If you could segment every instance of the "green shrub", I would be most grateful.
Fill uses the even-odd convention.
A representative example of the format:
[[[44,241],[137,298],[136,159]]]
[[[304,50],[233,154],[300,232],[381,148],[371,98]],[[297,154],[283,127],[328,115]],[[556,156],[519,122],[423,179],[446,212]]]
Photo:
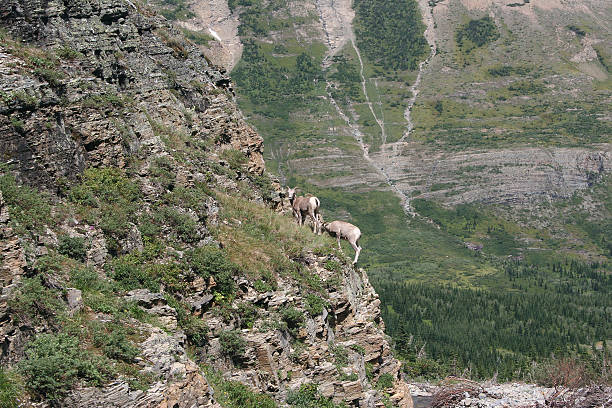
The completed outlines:
[[[363,346],[356,344],[352,345],[351,344],[350,348],[358,353],[362,356],[365,356],[366,352],[365,348]]]
[[[94,224],[99,224],[107,239],[107,246],[111,254],[118,254],[120,250],[119,241],[127,236],[130,229],[130,223],[137,221],[138,204],[141,194],[139,187],[122,174],[118,168],[107,168],[95,169],[91,168],[84,171],[82,178],[82,183],[72,188],[69,194],[69,199],[79,206],[79,211],[87,223]]]
[[[115,93],[98,94],[97,96],[96,94],[89,95],[81,101],[83,107],[102,110],[107,109],[120,108],[126,106],[130,100],[126,99],[119,95]]]
[[[83,237],[71,237],[67,235],[63,235],[59,237],[58,252],[61,254],[77,260],[84,261],[86,256],[85,242]]]
[[[342,270],[342,266],[339,262],[332,259],[325,261],[325,269],[326,269],[332,272],[339,272]]]
[[[278,406],[273,399],[266,395],[256,393],[247,386],[238,382],[225,380],[220,374],[205,366],[204,369],[207,380],[212,383],[215,391],[215,398],[224,408],[274,408]]]
[[[203,31],[195,31],[184,28],[181,29],[186,38],[194,42],[195,44],[207,46],[209,42],[215,40],[212,36]]]
[[[254,289],[261,293],[278,290],[278,285],[275,277],[272,272],[268,270],[264,270],[260,272],[260,279],[257,279],[254,283]]]
[[[22,186],[18,185],[14,177],[9,173],[6,166],[0,166],[0,190],[4,199],[8,206],[12,224],[17,233],[35,232],[42,231],[44,226],[52,220],[51,215],[48,195],[44,192],[39,191],[26,186]]]
[[[330,347],[330,350],[334,356],[334,360],[337,367],[343,367],[347,365],[349,360],[348,359],[348,352],[346,348],[340,345],[337,345]]]
[[[405,1],[389,0],[357,0],[354,5],[356,11],[355,26],[355,32],[359,47],[370,61],[382,66],[386,69],[395,69],[399,70],[416,69],[420,61],[427,55],[429,48],[423,35],[424,27],[417,2],[412,0]]]
[[[292,306],[284,308],[281,312],[281,318],[287,325],[289,332],[295,337],[297,333],[297,329],[303,325],[305,318],[304,313],[300,310]]]
[[[79,347],[79,339],[65,334],[40,334],[27,346],[25,359],[20,362],[19,369],[26,379],[26,386],[36,395],[45,399],[53,405],[57,405],[78,380],[83,380],[86,384],[98,386],[102,384],[108,375],[105,362],[90,352]]]
[[[139,349],[126,338],[126,329],[118,324],[109,324],[104,329],[96,331],[93,336],[94,346],[101,348],[106,356],[115,360],[120,360],[129,363],[134,362],[134,360],[140,353]]]
[[[22,394],[22,386],[14,373],[0,368],[0,408],[13,408],[19,406],[19,398]]]
[[[65,311],[65,306],[60,297],[61,295],[59,291],[47,288],[42,283],[40,277],[38,277],[24,279],[23,283],[15,293],[8,303],[11,312],[18,322],[23,325],[37,326],[46,323],[54,324],[57,320]]]
[[[220,158],[226,161],[230,167],[234,170],[241,170],[247,162],[247,158],[244,153],[239,150],[235,149],[224,149],[220,154]]]
[[[393,387],[394,379],[392,375],[388,373],[385,373],[380,375],[376,384],[376,388],[382,390],[388,389]]]
[[[327,398],[321,395],[316,384],[303,384],[298,391],[288,391],[286,402],[292,407],[299,408],[339,408],[345,404],[339,405],[334,404],[331,398]]]
[[[62,80],[66,77],[64,73],[54,68],[35,68],[33,72],[37,76],[41,79],[45,80],[51,87],[58,87],[62,85]]]
[[[162,217],[164,223],[172,227],[176,233],[177,238],[188,243],[195,243],[201,239],[198,222],[192,218],[189,214],[181,212],[174,208],[163,207],[158,215]]]
[[[226,254],[223,250],[211,245],[207,245],[195,249],[187,254],[187,262],[191,269],[196,275],[206,279],[213,277],[216,283],[214,290],[224,295],[232,295],[235,291],[235,283],[233,277],[237,274],[239,270],[238,266],[229,260]]]
[[[56,50],[56,55],[60,58],[66,60],[72,60],[70,61],[83,57],[83,54],[67,46],[64,46]]]
[[[33,267],[36,274],[57,274],[61,273],[66,266],[67,262],[67,258],[63,256],[53,252],[52,252],[47,255],[42,256],[36,260],[36,262]]]
[[[79,268],[74,268],[69,272],[70,278],[70,284],[75,288],[80,290],[84,292],[101,290],[107,286],[109,283],[101,279],[96,271],[92,268],[84,267]]]
[[[411,361],[404,361],[402,365],[403,371],[411,378],[418,378],[420,377],[431,380],[442,378],[448,374],[446,368],[438,362],[432,359],[426,358],[418,358]]]
[[[112,271],[110,275],[115,280],[120,283],[122,287],[128,290],[139,288],[146,288],[154,292],[159,292],[159,280],[157,277],[151,276],[143,266],[143,260],[140,253],[131,253],[112,260],[110,264]]]
[[[322,314],[324,309],[328,307],[328,302],[319,295],[313,294],[308,294],[306,297],[306,310],[312,317]]]
[[[275,402],[271,397],[253,392],[250,388],[243,384],[233,381],[226,381],[220,385],[220,389],[223,394],[222,399],[226,401],[226,407],[231,408],[273,408],[277,406]]]
[[[208,339],[209,328],[203,320],[191,314],[187,306],[180,302],[170,295],[164,295],[169,306],[173,307],[177,313],[178,326],[182,328],[190,344],[200,347],[205,345]]]
[[[234,330],[230,331],[224,331],[219,335],[219,339],[221,347],[221,352],[228,357],[235,363],[239,363],[244,356],[246,349],[246,341],[241,337],[240,332]]]
[[[240,328],[253,328],[254,323],[259,316],[258,309],[254,306],[250,304],[246,303],[241,303],[238,307],[237,314],[240,320]]]
[[[358,374],[356,373],[346,374],[342,373],[339,377],[340,381],[354,381],[358,380]]]

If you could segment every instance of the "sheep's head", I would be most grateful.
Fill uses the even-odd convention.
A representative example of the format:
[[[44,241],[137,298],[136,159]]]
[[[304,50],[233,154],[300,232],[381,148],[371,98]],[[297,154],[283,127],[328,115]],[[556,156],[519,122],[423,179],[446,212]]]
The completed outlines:
[[[292,188],[288,187],[287,190],[287,197],[290,199],[288,200],[292,200],[295,198],[297,187]]]

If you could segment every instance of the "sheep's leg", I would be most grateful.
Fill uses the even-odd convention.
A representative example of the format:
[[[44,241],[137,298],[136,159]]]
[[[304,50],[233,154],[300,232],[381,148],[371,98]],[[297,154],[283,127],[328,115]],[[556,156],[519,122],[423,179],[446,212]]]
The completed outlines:
[[[341,250],[340,238],[340,234],[339,233],[335,236],[337,236],[337,242],[339,250]]]
[[[299,212],[297,212],[294,208],[293,211],[293,215],[295,219],[298,223],[298,226],[300,221],[299,218]]]
[[[313,209],[309,210],[309,215],[312,220],[313,224],[313,233],[316,234],[318,233],[318,221],[314,211],[312,210]]]
[[[361,252],[361,247],[357,245],[356,240],[355,242],[351,241],[349,241],[349,242],[354,250],[355,250],[355,257],[353,263],[354,264],[356,264],[359,256],[360,250]]]
[[[322,227],[323,225],[323,221],[322,217],[320,213],[317,213],[316,216],[317,218],[318,230],[317,234],[320,235],[323,233]]]
[[[297,214],[298,224],[298,225],[302,226],[303,224],[302,214],[301,211],[298,210]]]

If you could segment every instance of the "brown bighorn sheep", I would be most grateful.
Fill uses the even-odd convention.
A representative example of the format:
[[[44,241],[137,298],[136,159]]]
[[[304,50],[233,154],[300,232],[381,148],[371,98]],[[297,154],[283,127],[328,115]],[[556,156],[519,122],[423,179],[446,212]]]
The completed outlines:
[[[359,240],[361,236],[361,232],[358,227],[347,222],[337,220],[330,223],[324,223],[322,228],[331,235],[335,235],[337,239],[339,249],[341,249],[340,242],[341,237],[348,240],[348,241],[355,251],[355,257],[352,265],[356,264],[360,253],[362,249],[359,245]]]
[[[297,187],[291,188],[288,187],[287,193],[293,212],[293,214],[299,225],[303,225],[307,214],[313,220],[313,232],[317,234],[321,234],[321,223],[319,222],[320,216],[319,211],[320,205],[320,201],[317,197],[311,196],[296,196]]]

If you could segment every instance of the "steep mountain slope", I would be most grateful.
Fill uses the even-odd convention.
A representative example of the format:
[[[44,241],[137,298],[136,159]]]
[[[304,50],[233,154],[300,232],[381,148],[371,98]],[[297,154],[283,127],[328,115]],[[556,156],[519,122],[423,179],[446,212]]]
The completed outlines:
[[[277,187],[264,172],[262,139],[246,122],[235,104],[230,79],[207,61],[197,46],[142,2],[122,0],[82,1],[14,1],[0,4],[0,151],[3,161],[0,170],[1,323],[0,388],[2,403],[11,406],[41,402],[41,406],[193,407],[356,406],[411,406],[411,399],[384,333],[378,299],[364,271],[355,269],[329,238],[319,237],[270,208],[281,204]]]
[[[512,377],[530,359],[547,357],[552,347],[537,332],[518,327],[513,334],[529,337],[528,347],[494,341],[490,356],[482,358],[481,345],[468,344],[477,334],[460,335],[450,323],[453,310],[468,309],[473,290],[510,291],[510,297],[492,301],[476,311],[479,331],[494,337],[488,322],[498,309],[522,302],[536,309],[539,294],[578,294],[580,302],[597,298],[590,311],[609,306],[610,242],[610,58],[609,5],[599,0],[574,2],[538,1],[512,3],[500,1],[389,1],[383,0],[335,1],[230,1],[245,52],[233,71],[240,105],[266,140],[268,161],[283,183],[298,184],[322,199],[324,217],[351,220],[364,231],[363,260],[372,272],[372,282],[383,293],[384,314],[401,351],[413,358],[414,342],[409,348],[404,340],[416,334],[428,353],[456,367],[456,354],[460,355],[459,367],[470,367],[475,375],[491,375],[503,368],[503,376]],[[450,284],[467,291],[444,316],[426,316],[427,302],[411,284],[429,284],[437,295],[452,297],[443,286]],[[538,322],[562,339],[564,352],[611,337],[610,330],[572,340],[563,323]],[[406,292],[414,292],[416,307],[407,307]],[[527,315],[514,315],[521,325],[530,324]],[[561,311],[553,320],[574,319]],[[448,332],[448,337],[437,336],[438,331]],[[595,320],[609,319],[605,314]]]

